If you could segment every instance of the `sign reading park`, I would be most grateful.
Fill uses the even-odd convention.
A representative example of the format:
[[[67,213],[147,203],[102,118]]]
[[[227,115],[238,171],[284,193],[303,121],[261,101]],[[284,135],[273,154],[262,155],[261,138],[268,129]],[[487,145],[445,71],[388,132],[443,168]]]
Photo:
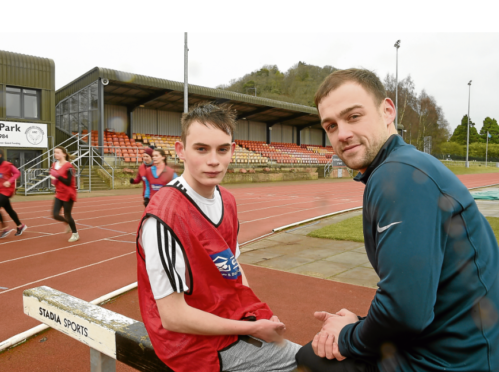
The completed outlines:
[[[48,148],[47,125],[48,124],[14,122],[8,121],[0,121],[0,147],[16,147],[39,148]]]

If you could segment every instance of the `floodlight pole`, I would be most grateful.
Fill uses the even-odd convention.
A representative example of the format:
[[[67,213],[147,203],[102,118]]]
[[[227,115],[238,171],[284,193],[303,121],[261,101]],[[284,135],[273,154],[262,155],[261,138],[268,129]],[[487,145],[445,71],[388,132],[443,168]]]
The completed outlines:
[[[396,98],[395,96],[396,101],[395,103],[396,111],[395,124],[397,132],[398,130],[398,50],[400,46],[400,40],[399,40],[395,43],[394,47],[396,48]]]
[[[487,130],[486,137],[487,135],[486,146],[486,165],[485,165],[487,168],[487,161],[488,149],[488,145],[489,133]]]
[[[188,113],[188,35],[186,31],[185,33],[184,58],[184,113]]]
[[[472,80],[470,80],[468,84],[469,86],[469,96],[468,109],[468,113],[467,136],[467,141],[466,158],[465,167],[468,168],[469,168],[469,159],[468,161],[469,155],[469,143],[470,117],[470,100],[471,86]]]

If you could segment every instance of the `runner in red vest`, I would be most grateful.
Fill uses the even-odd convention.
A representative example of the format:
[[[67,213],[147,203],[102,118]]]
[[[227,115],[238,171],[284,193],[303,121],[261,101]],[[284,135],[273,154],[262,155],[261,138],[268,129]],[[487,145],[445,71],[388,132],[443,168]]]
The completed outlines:
[[[153,149],[152,155],[153,165],[146,169],[146,183],[145,181],[146,187],[144,197],[144,204],[146,208],[150,200],[161,188],[169,183],[173,179],[177,178],[177,175],[174,170],[166,165],[166,154],[164,150],[160,148]]]
[[[21,223],[17,214],[11,206],[10,199],[15,194],[15,181],[20,175],[19,170],[11,163],[5,160],[3,150],[0,148],[0,208],[3,208],[12,219],[17,226],[15,236],[21,235],[27,228],[27,226]],[[0,212],[0,223],[2,226],[2,230],[0,233],[0,238],[4,238],[8,236],[12,230],[6,228],[6,224],[3,220],[2,214]]]
[[[240,253],[237,237],[239,226],[235,199],[227,190],[219,186],[226,172],[235,148],[232,138],[235,129],[236,113],[228,107],[201,103],[182,117],[182,140],[175,145],[177,154],[184,162],[184,174],[159,190],[146,209],[138,230],[137,251],[139,303],[143,320],[157,355],[169,367],[177,372],[247,371],[286,372],[296,369],[295,355],[301,346],[282,339],[285,327],[265,303],[261,302],[250,288],[244,272],[237,259]]]
[[[153,165],[152,158],[153,149],[151,147],[147,147],[142,155],[143,160],[143,164],[140,165],[136,178],[130,178],[130,184],[137,184],[141,182],[143,183],[143,196],[144,198],[145,194],[147,186],[147,181],[146,177],[147,171],[148,168]]]
[[[53,209],[53,218],[67,224],[65,231],[65,233],[72,232],[69,242],[74,242],[79,240],[79,235],[76,228],[75,222],[71,214],[74,202],[76,201],[76,190],[74,173],[74,169],[70,161],[70,156],[65,148],[61,146],[57,146],[54,151],[54,156],[56,160],[51,167],[50,173],[52,181],[56,188],[56,194]],[[64,209],[64,217],[59,214],[62,208]]]

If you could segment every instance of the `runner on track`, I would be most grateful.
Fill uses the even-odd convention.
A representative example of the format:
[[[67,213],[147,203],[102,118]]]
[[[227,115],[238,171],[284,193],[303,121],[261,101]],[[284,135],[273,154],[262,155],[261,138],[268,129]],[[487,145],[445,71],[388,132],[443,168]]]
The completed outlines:
[[[57,146],[54,151],[54,156],[56,160],[53,164],[50,173],[53,182],[56,188],[56,195],[53,208],[53,218],[59,221],[66,223],[67,227],[65,233],[72,233],[69,242],[75,242],[79,240],[79,235],[76,228],[75,222],[71,214],[74,202],[76,201],[76,190],[74,173],[74,169],[70,161],[70,156],[65,148],[61,146]],[[64,209],[64,217],[59,214],[62,208]]]
[[[153,165],[152,158],[153,148],[147,147],[142,155],[143,161],[138,170],[136,178],[130,178],[130,184],[137,184],[141,182],[143,183],[143,199],[147,188],[147,182],[148,182],[146,177],[147,173],[147,169]],[[144,202],[145,204],[145,199]]]
[[[27,229],[26,225],[21,223],[17,214],[11,206],[10,199],[15,194],[15,181],[20,175],[19,170],[11,163],[5,160],[3,150],[0,148],[0,208],[4,208],[4,209],[12,219],[17,226],[15,236],[21,235]],[[2,226],[2,230],[0,234],[0,238],[5,238],[10,234],[11,230],[6,228],[6,224],[3,220],[2,214],[0,212],[0,223]]]
[[[146,169],[146,188],[144,196],[144,204],[146,208],[150,200],[161,188],[177,177],[177,175],[174,170],[166,165],[166,154],[164,150],[160,148],[153,149],[152,155],[153,165]]]
[[[236,260],[240,252],[237,240],[238,230],[237,208],[234,196],[219,185],[226,172],[235,148],[232,138],[236,123],[236,114],[231,108],[210,104],[200,104],[182,116],[182,140],[175,145],[178,156],[184,161],[185,169],[183,175],[159,190],[146,209],[138,234],[137,254],[139,301],[143,320],[157,355],[164,363],[177,372],[198,371],[291,372],[296,366],[295,355],[300,346],[281,339],[286,326],[273,314],[268,305],[260,301],[250,288],[243,270]]]

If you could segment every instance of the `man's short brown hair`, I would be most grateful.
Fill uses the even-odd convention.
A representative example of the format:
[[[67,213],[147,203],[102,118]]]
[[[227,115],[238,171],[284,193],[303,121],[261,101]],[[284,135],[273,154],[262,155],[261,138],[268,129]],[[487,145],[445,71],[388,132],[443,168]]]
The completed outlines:
[[[379,106],[387,97],[386,91],[384,86],[376,74],[371,71],[363,69],[350,68],[352,69],[341,70],[337,70],[332,73],[322,82],[315,95],[315,104],[317,108],[320,102],[332,91],[338,88],[343,84],[347,82],[354,82],[360,85],[369,93],[373,96],[375,104]]]
[[[218,105],[208,102],[207,102],[197,104],[190,108],[189,112],[182,115],[181,124],[182,129],[181,140],[185,145],[189,128],[192,123],[196,121],[206,126],[211,125],[216,128],[233,137],[236,126],[236,111],[229,105],[224,104]]]

